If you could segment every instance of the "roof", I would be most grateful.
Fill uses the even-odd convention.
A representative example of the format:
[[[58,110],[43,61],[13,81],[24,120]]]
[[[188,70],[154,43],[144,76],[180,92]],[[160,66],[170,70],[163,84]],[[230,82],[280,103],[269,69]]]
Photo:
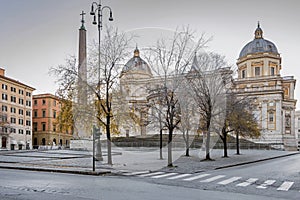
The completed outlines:
[[[129,60],[125,65],[122,70],[122,73],[130,71],[134,71],[143,72],[152,75],[151,70],[149,66],[139,55],[139,50],[136,48],[134,52],[134,57]]]
[[[255,31],[255,38],[250,42],[245,45],[242,49],[239,55],[239,58],[241,58],[250,54],[259,53],[264,53],[266,52],[271,53],[278,54],[278,51],[276,45],[270,41],[263,38],[263,32],[258,23],[258,26],[256,30]]]
[[[17,80],[10,78],[9,78],[5,76],[0,75],[0,80],[1,78],[14,83],[22,86],[29,89],[34,90],[36,89],[32,87],[20,82]]]

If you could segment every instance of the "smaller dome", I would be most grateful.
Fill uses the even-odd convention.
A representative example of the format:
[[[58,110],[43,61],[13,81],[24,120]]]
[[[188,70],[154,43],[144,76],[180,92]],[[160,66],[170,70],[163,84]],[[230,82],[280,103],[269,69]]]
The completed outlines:
[[[139,51],[137,47],[134,51],[134,57],[129,60],[125,65],[122,70],[122,74],[123,73],[130,71],[136,71],[146,73],[152,75],[151,70],[147,63],[139,56]]]
[[[278,52],[277,48],[274,43],[271,42],[263,38],[263,32],[261,28],[260,29],[260,25],[258,22],[258,26],[256,30],[255,31],[255,36],[254,40],[253,40],[244,46],[239,55],[239,58],[243,57],[249,54],[258,53],[262,53],[266,52],[278,54]]]

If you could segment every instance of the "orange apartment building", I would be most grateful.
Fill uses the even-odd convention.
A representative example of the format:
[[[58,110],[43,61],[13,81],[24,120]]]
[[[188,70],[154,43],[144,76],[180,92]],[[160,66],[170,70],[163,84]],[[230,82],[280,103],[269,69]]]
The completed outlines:
[[[0,99],[1,116],[0,119],[0,150],[17,150],[32,149],[32,93],[35,89],[25,84],[11,78],[5,76],[5,69],[0,68],[0,92],[1,90]]]
[[[62,104],[60,100],[57,96],[48,93],[44,94],[33,95],[33,148],[46,148],[61,147],[65,147],[63,148],[69,147],[70,141],[73,137],[73,132],[71,128],[61,130],[59,123],[58,117],[62,107]]]

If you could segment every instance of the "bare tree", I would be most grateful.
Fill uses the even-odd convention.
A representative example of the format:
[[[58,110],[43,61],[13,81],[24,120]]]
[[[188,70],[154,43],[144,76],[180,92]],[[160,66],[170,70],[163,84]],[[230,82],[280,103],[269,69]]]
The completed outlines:
[[[196,57],[193,63],[190,73],[186,76],[188,83],[190,87],[191,95],[194,99],[196,105],[201,116],[200,123],[201,128],[203,132],[206,137],[205,143],[205,147],[206,155],[205,160],[211,160],[210,154],[211,142],[211,132],[219,132],[220,126],[220,121],[224,121],[225,117],[226,104],[224,99],[227,89],[227,79],[231,79],[232,72],[226,62],[223,56],[215,53],[202,53]]]
[[[83,116],[87,122],[93,122],[96,117],[98,125],[105,127],[105,131],[107,140],[108,164],[112,164],[111,143],[111,126],[113,117],[112,107],[113,95],[112,95],[118,81],[120,63],[129,56],[129,45],[131,38],[126,37],[124,33],[120,33],[117,29],[110,27],[106,27],[104,37],[101,42],[100,63],[100,69],[99,71],[98,54],[99,56],[98,48],[98,44],[94,43],[90,50],[89,60],[88,64],[89,68],[88,73],[88,78],[85,83],[88,90],[88,104],[83,107],[79,106],[78,113],[74,116]],[[78,96],[77,90],[78,80],[82,80],[78,71],[78,66],[74,57],[70,57],[67,61],[65,65],[60,65],[57,67],[51,68],[51,72],[56,76],[61,90],[68,91]],[[83,113],[88,113],[84,115]]]
[[[159,78],[159,83],[154,89],[150,89],[150,94],[149,99],[156,99],[154,102],[161,104],[155,107],[159,114],[162,125],[160,123],[160,131],[164,126],[168,131],[168,166],[173,167],[172,152],[172,143],[174,130],[179,128],[179,124],[181,121],[181,112],[178,93],[180,84],[183,82],[186,70],[189,65],[194,52],[198,50],[205,45],[207,41],[204,40],[203,35],[195,42],[194,37],[195,33],[188,27],[183,27],[182,30],[177,30],[171,39],[162,38],[157,41],[156,46],[149,48],[149,50],[145,57],[155,75]]]

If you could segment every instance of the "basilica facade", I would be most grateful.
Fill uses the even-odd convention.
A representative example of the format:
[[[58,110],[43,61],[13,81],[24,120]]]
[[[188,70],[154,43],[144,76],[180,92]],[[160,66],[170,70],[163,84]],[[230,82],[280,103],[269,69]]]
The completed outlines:
[[[261,137],[254,142],[270,143],[285,149],[296,150],[297,144],[297,135],[295,131],[295,116],[296,100],[294,96],[296,81],[293,76],[287,76],[283,77],[280,73],[282,69],[281,61],[282,59],[275,44],[263,37],[263,32],[259,24],[254,33],[254,39],[245,45],[242,49],[237,60],[238,72],[238,76],[235,82],[235,88],[236,92],[245,97],[249,97],[254,100],[256,107],[255,114],[261,130]]]
[[[295,131],[295,116],[296,100],[294,96],[296,81],[292,76],[288,76],[282,77],[280,73],[282,69],[281,62],[281,57],[275,44],[268,40],[264,39],[262,30],[259,24],[254,33],[254,39],[244,46],[240,53],[237,61],[238,71],[238,75],[233,82],[235,92],[241,97],[252,99],[255,106],[255,115],[261,130],[261,137],[252,141],[271,144],[279,148],[289,150],[296,150],[298,137]],[[149,109],[147,106],[149,99],[149,87],[153,89],[158,86],[161,81],[159,78],[153,76],[150,68],[146,62],[141,58],[139,50],[135,49],[133,57],[125,64],[120,75],[120,88],[126,109],[131,111],[124,126],[120,127],[120,132],[129,135],[145,135],[152,132],[148,129],[148,121]]]

